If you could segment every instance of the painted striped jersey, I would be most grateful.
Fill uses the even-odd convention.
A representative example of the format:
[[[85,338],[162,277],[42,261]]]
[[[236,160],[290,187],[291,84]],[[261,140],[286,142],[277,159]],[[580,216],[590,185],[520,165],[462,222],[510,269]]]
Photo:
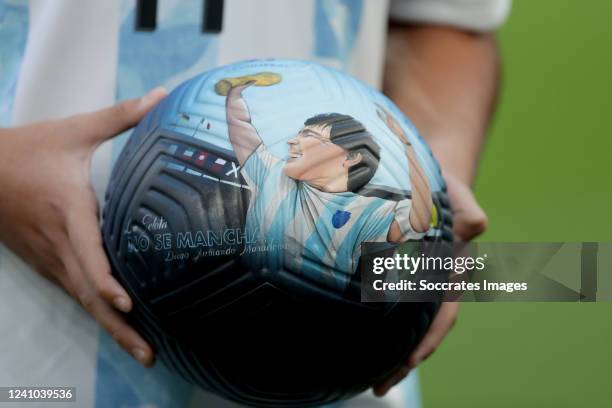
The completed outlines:
[[[396,219],[403,228],[404,239],[420,239],[424,234],[416,232],[409,228],[410,199],[394,201],[376,197],[367,197],[352,192],[332,193],[322,191],[305,182],[290,178],[282,171],[286,161],[270,153],[263,142],[249,157],[240,171],[251,189],[251,199],[246,219],[246,230],[257,231],[258,240],[254,245],[262,248],[267,256],[261,256],[256,247],[252,252],[252,262],[264,262],[273,270],[282,266],[312,281],[341,290],[345,288],[356,268],[359,260],[361,242],[385,242],[392,222]]]

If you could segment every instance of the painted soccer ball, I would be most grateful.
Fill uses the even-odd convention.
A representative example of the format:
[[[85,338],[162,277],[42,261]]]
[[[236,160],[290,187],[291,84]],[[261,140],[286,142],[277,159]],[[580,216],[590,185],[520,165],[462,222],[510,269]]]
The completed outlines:
[[[342,73],[312,63],[286,60],[247,61],[209,71],[181,84],[139,123],[118,158],[107,191],[103,223],[104,243],[116,277],[135,300],[129,320],[154,347],[165,364],[191,382],[227,398],[254,406],[299,406],[318,405],[353,396],[381,380],[400,366],[424,335],[437,310],[437,303],[362,302],[360,264],[364,246],[370,243],[389,244],[426,240],[451,240],[450,219],[444,184],[436,161],[410,121],[381,93]]]

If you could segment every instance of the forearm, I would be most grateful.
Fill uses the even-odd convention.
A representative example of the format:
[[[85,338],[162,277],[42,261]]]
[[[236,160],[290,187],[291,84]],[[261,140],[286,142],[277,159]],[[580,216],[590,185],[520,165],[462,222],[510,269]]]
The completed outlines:
[[[244,87],[231,88],[227,96],[226,107],[229,139],[239,162],[243,164],[253,151],[262,143],[261,139],[251,121],[250,113],[241,93]]]
[[[432,201],[431,190],[427,178],[420,165],[412,146],[407,146],[406,151],[409,167],[412,196],[412,210],[410,214],[410,222],[414,230],[418,232],[424,232],[428,230],[430,222],[433,203]]]
[[[495,105],[499,81],[499,62],[495,40],[492,35],[472,34],[450,28],[427,26],[414,26],[391,24],[390,29],[385,72],[384,91],[413,121],[431,147],[444,169],[468,184],[472,184],[481,148]]]

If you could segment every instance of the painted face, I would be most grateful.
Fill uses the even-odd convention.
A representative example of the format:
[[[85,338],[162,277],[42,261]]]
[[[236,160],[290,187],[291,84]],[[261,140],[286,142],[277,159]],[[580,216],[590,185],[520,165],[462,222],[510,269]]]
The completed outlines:
[[[332,184],[345,183],[348,178],[347,153],[344,149],[330,141],[329,134],[329,127],[315,126],[307,126],[300,131],[297,136],[288,141],[289,148],[288,159],[284,168],[284,172],[287,176],[296,180],[304,181],[317,187],[325,189],[326,184]]]

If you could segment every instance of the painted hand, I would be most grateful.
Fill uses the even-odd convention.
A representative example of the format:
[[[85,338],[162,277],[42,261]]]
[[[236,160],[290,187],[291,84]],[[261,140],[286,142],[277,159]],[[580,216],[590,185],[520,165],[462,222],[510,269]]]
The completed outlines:
[[[260,72],[260,73],[238,77],[230,77],[219,80],[215,85],[215,92],[221,96],[226,96],[231,89],[236,88],[240,88],[241,90],[251,85],[258,86],[269,86],[277,84],[281,81],[281,77],[279,74],[271,72]]]

